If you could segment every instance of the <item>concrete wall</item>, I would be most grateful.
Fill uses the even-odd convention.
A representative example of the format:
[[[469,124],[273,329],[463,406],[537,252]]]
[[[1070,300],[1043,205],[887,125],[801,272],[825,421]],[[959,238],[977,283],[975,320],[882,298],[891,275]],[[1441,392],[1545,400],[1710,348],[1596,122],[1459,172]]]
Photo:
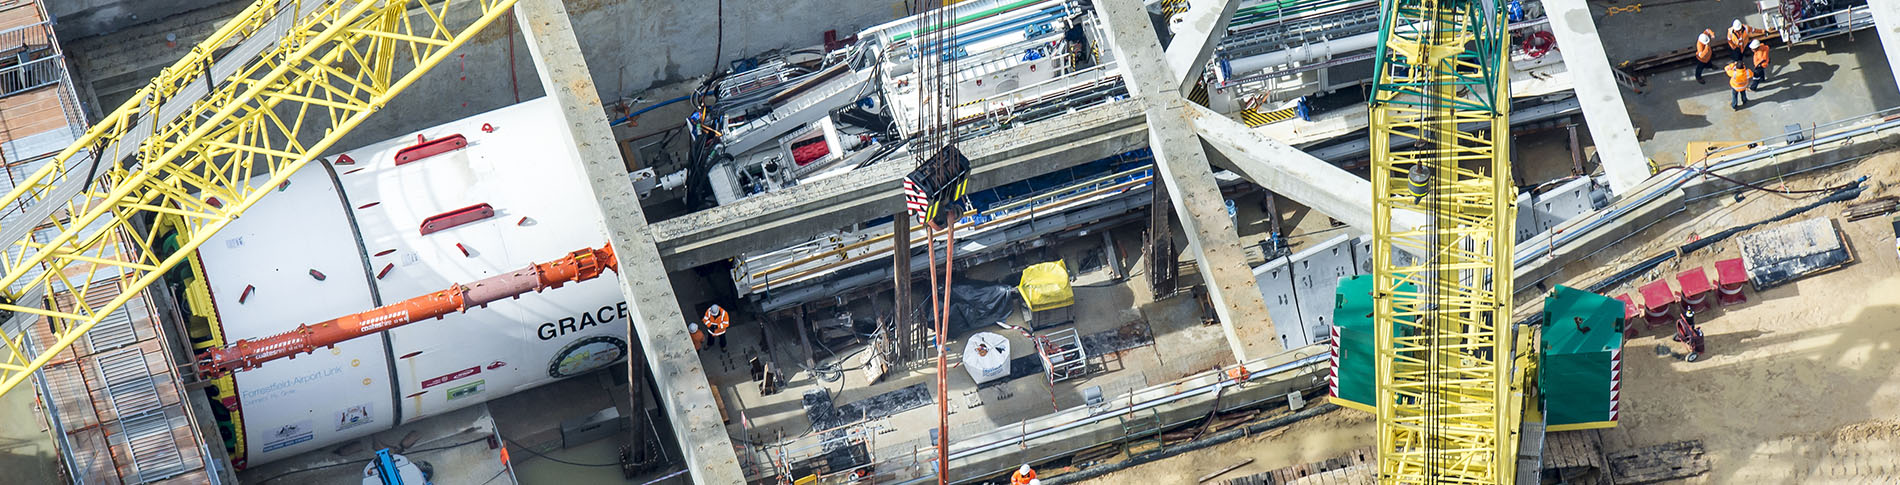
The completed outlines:
[[[826,30],[838,30],[842,36],[907,15],[902,0],[722,0],[690,0],[566,0],[567,7],[602,99],[610,103],[659,83],[696,77],[768,49],[818,45]],[[381,140],[393,134],[439,124],[515,103],[543,95],[530,55],[511,19],[493,26],[466,45],[458,57],[439,66],[338,146],[350,147]],[[62,0],[52,5],[63,40],[81,56],[100,60],[81,70],[122,72],[137,71],[140,80],[183,55],[183,47],[159,50],[164,34],[173,32],[183,43],[201,39],[221,22],[181,24],[161,21],[211,6],[230,11],[249,0]],[[115,89],[98,89],[96,107],[102,111],[114,108],[132,93]],[[96,51],[123,50],[129,46],[153,49],[137,56],[118,56]],[[474,8],[458,8],[451,15],[473,17]],[[135,62],[151,64],[132,69],[122,65]],[[719,39],[721,13],[724,19],[723,43]],[[98,76],[87,76],[87,82],[99,82]]]
[[[109,33],[161,19],[184,12],[227,3],[239,3],[232,0],[53,0],[44,2],[48,11],[58,22],[61,37],[73,39]]]

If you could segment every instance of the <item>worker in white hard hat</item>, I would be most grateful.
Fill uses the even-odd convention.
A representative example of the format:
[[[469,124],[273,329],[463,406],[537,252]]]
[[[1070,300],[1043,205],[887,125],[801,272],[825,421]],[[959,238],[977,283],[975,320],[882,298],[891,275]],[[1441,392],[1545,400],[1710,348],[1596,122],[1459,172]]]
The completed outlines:
[[[1032,479],[1026,484],[1029,485],[1041,485],[1041,483],[1039,479]]]
[[[1735,19],[1727,32],[1726,37],[1727,43],[1732,51],[1733,59],[1738,62],[1745,61],[1747,53],[1746,49],[1751,41],[1757,36],[1766,33],[1766,31],[1748,26],[1739,19]]]
[[[1769,55],[1770,50],[1767,44],[1758,39],[1750,41],[1749,49],[1752,53],[1752,64],[1754,76],[1751,89],[1759,89],[1759,84],[1766,79],[1768,67],[1770,62]]]
[[[713,304],[706,311],[702,320],[710,337],[710,344],[716,344],[722,351],[726,346],[726,340],[725,335],[730,326],[730,315],[719,305]]]
[[[1714,32],[1710,29],[1706,29],[1699,35],[1695,45],[1695,59],[1698,61],[1695,69],[1695,79],[1700,84],[1705,82],[1702,78],[1704,70],[1715,70],[1719,69],[1712,64],[1712,44]]]
[[[1011,477],[1011,485],[1034,485],[1040,483],[1036,476],[1036,472],[1027,464],[1023,464]]]

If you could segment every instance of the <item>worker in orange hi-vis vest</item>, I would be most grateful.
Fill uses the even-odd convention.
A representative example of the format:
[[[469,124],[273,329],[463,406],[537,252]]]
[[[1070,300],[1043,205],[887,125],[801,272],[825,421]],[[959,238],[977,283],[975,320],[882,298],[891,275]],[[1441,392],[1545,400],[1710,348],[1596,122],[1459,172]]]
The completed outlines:
[[[1766,31],[1745,25],[1740,19],[1735,19],[1726,35],[1727,44],[1732,51],[1733,60],[1742,61],[1746,58],[1746,49],[1751,41],[1757,36],[1766,33]]]
[[[1703,72],[1706,70],[1715,70],[1716,68],[1712,63],[1712,49],[1713,33],[1712,29],[1706,29],[1699,35],[1695,45],[1695,57],[1698,63],[1695,68],[1695,79],[1699,84],[1706,83],[1703,79]]]
[[[721,349],[726,348],[726,342],[725,335],[730,325],[730,314],[718,305],[714,304],[705,312],[703,320],[709,334],[711,343],[716,345]]]
[[[706,336],[701,330],[701,325],[697,322],[688,322],[689,331],[689,335],[695,347],[695,350],[704,350],[706,346]]]
[[[1746,91],[1750,86],[1754,75],[1748,67],[1740,62],[1732,62],[1724,69],[1730,77],[1730,85],[1733,91],[1732,98],[1732,109],[1739,110],[1747,103]]]
[[[1011,476],[1011,485],[1029,485],[1033,483],[1039,483],[1036,473],[1029,465],[1024,464]]]
[[[1753,52],[1753,67],[1754,77],[1751,89],[1759,89],[1759,84],[1766,80],[1770,60],[1769,57],[1769,48],[1766,43],[1759,40],[1752,40],[1749,49]]]

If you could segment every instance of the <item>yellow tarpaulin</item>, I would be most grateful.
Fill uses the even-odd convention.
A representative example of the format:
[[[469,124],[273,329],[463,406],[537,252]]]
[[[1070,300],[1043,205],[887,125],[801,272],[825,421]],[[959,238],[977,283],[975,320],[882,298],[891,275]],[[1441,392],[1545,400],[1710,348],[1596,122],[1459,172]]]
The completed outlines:
[[[1031,311],[1040,311],[1065,307],[1074,304],[1074,297],[1066,267],[1062,260],[1033,265],[1025,269],[1018,287],[1020,294]]]

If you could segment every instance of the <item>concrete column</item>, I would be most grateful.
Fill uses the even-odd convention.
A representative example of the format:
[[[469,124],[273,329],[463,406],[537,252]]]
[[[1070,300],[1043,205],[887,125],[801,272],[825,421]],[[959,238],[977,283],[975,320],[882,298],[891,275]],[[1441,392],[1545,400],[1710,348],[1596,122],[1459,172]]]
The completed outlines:
[[[1178,213],[1231,349],[1238,362],[1283,350],[1251,271],[1209,165],[1201,141],[1192,128],[1190,103],[1180,94],[1178,79],[1166,60],[1146,13],[1137,2],[1098,2],[1097,7],[1104,14],[1131,93],[1143,103],[1155,162]]]
[[[1603,166],[1613,191],[1620,196],[1649,177],[1648,159],[1641,149],[1609,60],[1604,51],[1594,22],[1585,0],[1545,0],[1544,6],[1564,62],[1573,80],[1574,89],[1583,111]]]
[[[1867,2],[1888,60],[1889,67],[1896,81],[1900,81],[1900,2],[1876,0]]]
[[[1189,0],[1189,10],[1183,13],[1181,22],[1164,19],[1174,35],[1165,49],[1166,62],[1177,78],[1177,90],[1183,92],[1195,84],[1207,64],[1207,60],[1226,33],[1227,27],[1240,0]]]
[[[572,141],[601,211],[605,232],[616,253],[622,292],[636,311],[628,322],[659,388],[657,398],[668,417],[682,449],[685,462],[695,483],[744,483],[744,478],[696,351],[686,331],[685,322],[631,186],[596,89],[561,0],[520,0],[515,7],[516,16],[526,35],[528,48],[548,95],[557,99],[568,122]]]

